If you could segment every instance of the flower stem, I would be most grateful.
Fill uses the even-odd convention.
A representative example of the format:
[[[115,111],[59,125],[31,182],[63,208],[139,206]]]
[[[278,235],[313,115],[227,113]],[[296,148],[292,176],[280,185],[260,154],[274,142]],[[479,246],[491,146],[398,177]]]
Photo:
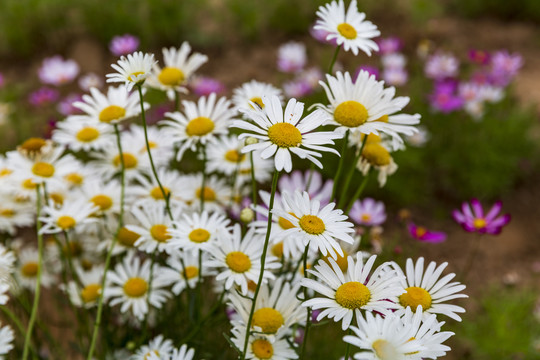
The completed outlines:
[[[119,153],[121,169],[120,175],[121,177],[121,187],[120,208],[120,212],[118,222],[118,226],[116,232],[109,250],[107,253],[103,277],[101,284],[101,289],[98,301],[98,308],[89,350],[87,360],[92,360],[97,340],[97,337],[101,323],[102,317],[104,296],[107,273],[109,269],[113,250],[117,242],[120,229],[123,227],[124,206],[125,198],[125,166],[120,134],[118,124],[114,124],[117,145]]]
[[[39,184],[36,188],[36,206],[37,210],[36,221],[36,227],[38,242],[38,266],[36,283],[34,300],[29,321],[26,332],[22,359],[26,360],[28,357],[33,328],[36,320],[39,301],[40,297],[41,283],[42,272],[43,262],[43,237],[40,231],[41,229],[40,217],[41,213],[41,200],[40,187]]]
[[[328,74],[332,75],[334,65],[336,61],[338,54],[341,48],[341,45],[340,45],[338,46],[337,46],[332,59],[329,67]]]
[[[252,187],[252,204],[254,207],[257,203],[257,185],[255,177],[255,173],[253,156],[253,152],[250,152],[249,157],[250,155],[250,168]]]
[[[350,344],[351,343],[347,343],[345,355],[344,360],[349,360]],[[348,335],[351,335],[352,334],[352,330],[350,327],[348,330]]]
[[[367,184],[371,170],[364,176],[364,177],[361,184],[360,185],[351,199],[348,206],[347,206],[345,210],[345,214],[348,214],[354,203],[361,195]]]
[[[306,353],[308,335],[311,323],[311,308],[307,306],[307,313],[305,329],[302,343],[302,347],[299,359],[303,360]],[[308,278],[307,265],[307,258],[310,244],[308,243],[306,246],[303,256],[303,268],[304,278]],[[308,296],[306,286],[303,290],[304,296],[304,301],[306,301]]]
[[[347,176],[344,184],[342,188],[342,192],[338,203],[338,208],[342,208],[345,204],[344,204],[353,175],[356,169],[356,165],[358,161],[362,154],[364,148],[367,141],[368,136],[366,135],[365,135],[359,150],[356,156],[355,157],[353,164],[349,168]]]
[[[201,151],[203,159],[203,163],[202,180],[200,191],[200,212],[201,214],[204,210],[205,195],[206,177],[206,147],[205,145],[201,145]]]
[[[279,174],[279,171],[275,170],[274,172],[272,184],[271,193],[269,204],[269,210],[267,228],[263,250],[261,258],[261,267],[257,284],[254,295],[246,330],[246,334],[244,342],[244,345],[241,357],[241,360],[245,360],[249,339],[251,326],[255,310],[256,302],[262,283],[265,268],[266,256],[269,243],[270,236],[272,224],[272,212]]]
[[[340,175],[341,175],[342,170],[345,156],[347,149],[348,140],[349,134],[349,130],[347,130],[343,139],[343,143],[342,148],[340,159],[334,180],[333,188],[332,193],[330,200],[333,200],[335,197],[338,184]]]

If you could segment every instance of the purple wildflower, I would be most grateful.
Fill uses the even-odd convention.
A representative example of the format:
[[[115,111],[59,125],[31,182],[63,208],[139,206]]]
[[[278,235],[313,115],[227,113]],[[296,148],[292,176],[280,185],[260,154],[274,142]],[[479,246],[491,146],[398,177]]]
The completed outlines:
[[[520,54],[511,54],[506,51],[499,51],[494,53],[491,60],[491,73],[492,83],[496,85],[503,86],[508,85],[517,74],[519,70],[523,65],[523,60]]]
[[[457,87],[457,83],[453,81],[444,81],[435,84],[434,92],[428,96],[432,107],[436,110],[444,113],[448,113],[462,108],[464,103],[463,99],[456,94]]]
[[[410,234],[413,238],[421,242],[436,243],[444,242],[447,237],[446,233],[437,231],[431,231],[424,227],[415,225],[414,223],[410,222],[407,226]]]
[[[480,64],[481,65],[485,65],[489,63],[491,57],[488,51],[472,49],[468,51],[468,55],[469,59],[474,63]]]
[[[378,81],[379,77],[379,71],[377,67],[367,65],[358,66],[354,74],[353,79],[354,77],[355,81],[359,74],[361,70],[368,72],[370,76],[373,75]]]
[[[60,56],[55,56],[53,57],[44,59],[42,64],[38,71],[38,75],[42,83],[58,86],[68,83],[75,79],[79,73],[79,65],[72,59],[65,60]]]
[[[279,194],[286,190],[290,193],[294,193],[294,191],[298,189],[307,191],[311,200],[319,200],[322,206],[327,205],[330,201],[333,184],[333,180],[324,181],[321,174],[316,171],[311,172],[310,170],[303,172],[296,170],[290,174],[285,174],[280,177],[278,185]],[[309,181],[309,187],[307,186]]]
[[[408,79],[408,75],[407,71],[403,68],[387,68],[383,70],[382,74],[382,78],[388,85],[395,86],[402,86],[406,84]]]
[[[291,41],[287,43],[280,46],[278,50],[278,54],[277,65],[279,71],[287,73],[294,73],[298,72],[302,70],[306,64],[307,60],[306,48],[303,43]]]
[[[402,40],[397,37],[393,36],[385,38],[381,38],[376,41],[379,47],[379,52],[383,55],[392,54],[398,52],[402,49],[403,45]]]
[[[63,115],[66,116],[80,113],[82,111],[81,110],[73,106],[73,103],[78,101],[82,101],[82,96],[78,94],[70,94],[67,96],[59,102],[57,106],[57,110]]]
[[[286,96],[290,98],[301,98],[308,95],[312,93],[313,88],[311,84],[305,80],[299,79],[295,80],[289,81],[283,84],[283,90]]]
[[[215,79],[208,77],[200,76],[193,79],[190,85],[190,87],[195,94],[199,96],[207,96],[213,93],[219,94],[225,91],[225,86],[219,81]]]
[[[130,54],[137,50],[139,45],[139,38],[129,34],[125,34],[121,36],[114,36],[109,45],[109,49],[113,55],[118,56]]]
[[[328,35],[330,33],[322,29],[316,29],[315,30],[314,25],[310,27],[309,31],[311,36],[318,41],[322,43],[331,45],[336,46],[337,46],[337,44],[336,39],[330,40],[331,41],[326,40],[326,39]]]
[[[383,202],[377,201],[371,198],[366,198],[362,201],[358,200],[353,204],[349,216],[352,221],[359,225],[374,226],[381,225],[386,219],[385,207]]]
[[[441,80],[454,77],[458,74],[459,62],[457,58],[450,54],[439,53],[435,54],[428,58],[424,70],[426,77],[437,80]]]
[[[455,221],[459,224],[468,232],[477,232],[483,234],[485,233],[494,235],[500,233],[505,225],[508,224],[511,219],[510,213],[499,216],[502,206],[502,201],[497,201],[491,208],[486,215],[478,199],[471,199],[470,204],[465,201],[462,205],[461,212],[457,209],[452,212],[452,215]]]
[[[40,107],[57,101],[59,97],[59,93],[56,89],[45,87],[43,87],[29,94],[28,100],[32,105]]]

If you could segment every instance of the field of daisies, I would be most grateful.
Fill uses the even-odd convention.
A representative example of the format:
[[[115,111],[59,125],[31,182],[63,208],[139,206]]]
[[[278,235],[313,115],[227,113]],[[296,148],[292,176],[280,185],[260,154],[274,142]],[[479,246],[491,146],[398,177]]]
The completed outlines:
[[[286,39],[276,51],[274,83],[246,76],[234,90],[202,72],[206,65],[221,62],[183,38],[161,49],[145,49],[136,35],[116,35],[107,45],[114,62],[100,64],[105,73],[83,72],[75,60],[59,55],[43,57],[36,75],[41,84],[23,96],[0,74],[0,122],[12,121],[4,145],[17,141],[0,158],[0,359],[212,360],[225,359],[287,360],[298,359],[416,360],[435,359],[540,359],[540,299],[538,292],[510,293],[497,289],[480,301],[467,284],[471,274],[481,275],[479,245],[500,235],[513,218],[498,199],[522,180],[523,167],[535,167],[537,150],[527,136],[535,119],[530,110],[517,106],[510,90],[525,60],[518,52],[477,48],[461,54],[427,40],[419,43],[412,58],[403,39],[388,34],[355,1],[335,0],[315,7],[303,32],[312,44]],[[438,227],[442,201],[455,205],[445,215],[472,244],[456,251],[456,265],[424,254],[420,245],[435,247],[454,239]],[[241,77],[244,64],[237,62],[233,68],[219,68]],[[23,103],[40,122],[26,121]],[[387,222],[392,222],[390,236],[382,236]],[[466,308],[483,315],[467,318]],[[497,342],[503,339],[514,347],[509,350]],[[318,46],[317,58],[309,49]],[[511,275],[504,282],[516,284]]]

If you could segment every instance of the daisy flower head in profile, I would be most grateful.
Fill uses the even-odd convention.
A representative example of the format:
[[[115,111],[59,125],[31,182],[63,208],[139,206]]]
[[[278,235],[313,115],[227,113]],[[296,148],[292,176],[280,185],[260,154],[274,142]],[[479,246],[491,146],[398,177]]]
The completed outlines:
[[[304,247],[308,246],[313,250],[319,250],[323,256],[330,254],[333,258],[337,258],[337,254],[343,255],[342,249],[337,240],[352,244],[354,241],[350,234],[354,233],[353,224],[346,221],[347,217],[341,209],[335,209],[335,203],[331,203],[321,208],[320,201],[310,199],[308,192],[301,192],[297,190],[293,195],[286,192],[282,193],[283,200],[291,211],[285,211],[279,208],[272,209],[272,212],[278,217],[290,222],[293,226],[281,233],[281,236],[295,236],[297,240],[302,243]]]
[[[319,293],[324,297],[315,297],[304,302],[302,306],[309,307],[315,310],[324,309],[317,317],[318,322],[324,317],[333,318],[335,322],[342,321],[342,330],[348,329],[354,317],[358,321],[363,318],[361,310],[368,312],[374,311],[384,314],[391,313],[390,309],[398,309],[397,297],[405,291],[400,283],[400,276],[386,263],[378,267],[371,273],[377,255],[372,256],[364,263],[361,253],[357,253],[355,257],[349,256],[347,270],[345,274],[334,259],[321,260],[314,266],[314,270],[308,270],[317,280],[306,278],[302,279],[302,285]]]
[[[110,86],[105,94],[100,91],[96,88],[90,88],[90,95],[86,94],[82,96],[82,101],[75,102],[73,106],[81,110],[85,114],[79,115],[73,115],[73,120],[91,120],[108,124],[116,124],[126,119],[139,115],[141,111],[139,95],[135,93],[131,93],[123,86],[114,87]],[[144,103],[145,110],[149,108],[149,103]]]
[[[228,124],[237,113],[231,107],[231,102],[224,97],[217,99],[215,92],[206,97],[200,97],[197,103],[190,101],[181,101],[185,112],[169,112],[164,115],[169,118],[159,123],[169,130],[174,142],[178,142],[180,146],[177,155],[177,160],[180,161],[185,151],[188,149],[195,151],[198,144],[204,145],[215,142],[217,136],[226,134],[228,129]]]
[[[340,0],[339,2],[335,1],[320,7],[317,12],[318,19],[314,27],[315,30],[322,30],[327,32],[326,40],[331,41],[335,40],[338,46],[343,46],[345,51],[352,51],[354,55],[358,55],[359,49],[371,57],[371,51],[378,51],[379,47],[372,39],[380,35],[380,32],[372,22],[365,20],[365,13],[359,12],[356,0],[352,0],[347,10],[345,8],[344,1]]]
[[[168,360],[172,352],[173,348],[173,344],[172,340],[168,339],[164,339],[164,336],[160,334],[154,338],[146,345],[141,346],[136,352],[136,353],[129,358],[129,360],[148,360],[153,358],[152,355],[157,355],[156,359],[161,360]]]
[[[440,314],[445,315],[457,321],[461,321],[461,317],[456,313],[464,313],[465,309],[459,306],[445,303],[451,300],[459,298],[467,298],[467,295],[459,293],[467,287],[457,282],[450,282],[456,275],[453,273],[441,277],[443,270],[447,267],[448,263],[443,263],[438,266],[435,262],[430,262],[424,271],[424,258],[420,257],[414,264],[412,259],[407,259],[406,266],[406,275],[394,261],[391,265],[399,275],[401,284],[405,289],[405,293],[400,294],[398,303],[402,309],[411,308],[411,310],[415,310],[420,307],[420,310],[426,314]]]
[[[372,168],[378,172],[377,179],[380,187],[383,187],[386,183],[388,177],[396,172],[398,167],[393,158],[392,153],[393,146],[401,146],[402,141],[401,138],[393,138],[395,139],[399,139],[399,142],[395,142],[388,136],[384,141],[382,137],[372,133],[368,135],[366,141],[363,140],[366,135],[358,132],[352,134],[349,139],[359,148],[364,144],[361,154],[356,165],[357,169],[366,177]]]
[[[198,53],[192,53],[190,56],[191,48],[188,42],[183,42],[180,48],[162,48],[164,65],[162,69],[156,62],[153,66],[152,74],[148,79],[147,85],[167,92],[168,98],[174,98],[174,91],[186,92],[185,86],[196,70],[208,61],[208,56]]]
[[[386,221],[386,215],[384,203],[381,201],[377,201],[371,198],[366,198],[364,199],[355,201],[352,207],[349,215],[352,221],[359,225],[370,226],[376,226],[380,225]]]
[[[457,209],[452,212],[452,215],[455,221],[463,227],[468,232],[477,232],[481,234],[485,234],[498,235],[502,230],[502,228],[510,222],[511,218],[510,214],[499,215],[502,208],[502,202],[498,201],[493,205],[489,211],[485,214],[481,204],[478,199],[471,199],[470,204],[465,201],[462,205],[461,212]]]
[[[326,106],[318,104],[319,108],[326,110],[331,116],[329,123],[337,126],[336,131],[341,132],[350,131],[365,134],[373,133],[377,135],[383,133],[391,136],[393,140],[393,147],[395,148],[404,143],[399,134],[411,135],[418,131],[414,125],[420,123],[420,114],[410,115],[399,112],[409,103],[410,98],[401,96],[395,97],[395,87],[384,88],[384,81],[377,81],[375,77],[365,70],[361,70],[354,81],[349,72],[342,73],[338,71],[335,77],[329,74],[326,75],[327,83],[321,81],[320,84],[323,88],[330,104]]]
[[[288,172],[292,172],[292,160],[291,153],[303,159],[307,159],[322,169],[322,164],[317,158],[322,157],[321,151],[339,153],[327,145],[334,145],[333,140],[341,136],[333,132],[313,131],[329,120],[328,114],[320,110],[316,110],[303,118],[304,104],[294,99],[290,99],[284,111],[279,97],[275,96],[262,98],[264,106],[262,109],[253,103],[251,108],[243,108],[239,111],[252,121],[240,120],[233,121],[232,127],[247,130],[240,135],[240,139],[251,137],[256,138],[260,142],[248,145],[242,149],[242,153],[248,153],[252,151],[259,151],[263,160],[274,156],[275,169],[279,171],[284,170]]]
[[[151,73],[152,67],[158,62],[154,60],[154,54],[144,53],[139,51],[120,58],[116,64],[112,64],[111,67],[117,72],[106,74],[107,82],[117,82],[124,83],[128,91],[132,90],[133,86],[138,85],[142,85]]]
[[[149,312],[149,305],[160,309],[162,305],[171,294],[168,290],[162,289],[169,284],[160,277],[161,272],[162,273],[160,265],[154,265],[154,271],[151,271],[151,260],[148,259],[141,263],[140,259],[131,252],[119,263],[118,263],[113,271],[108,272],[106,287],[104,291],[104,297],[109,300],[110,306],[121,305],[120,311],[123,313],[129,311],[139,320],[143,320],[144,316]],[[149,282],[152,281],[151,293],[149,295]]]
[[[254,332],[252,335],[249,335],[248,342],[246,349],[245,359],[264,360],[288,360],[297,359],[298,356],[295,350],[287,340],[284,334],[273,339],[269,339],[263,334],[258,334]],[[231,330],[232,336],[231,341],[240,349],[244,348],[247,330],[245,325],[237,325]]]
[[[104,266],[93,266],[90,270],[86,271],[81,268],[77,268],[75,269],[81,282],[81,287],[75,281],[71,281],[67,284],[66,291],[70,299],[71,303],[77,307],[91,308],[97,305],[97,301],[102,291],[102,280],[104,273]]]
[[[0,355],[3,359],[3,355],[7,355],[13,348],[14,347],[13,342],[15,338],[14,332],[9,325],[5,325],[4,327],[0,321]]]
[[[253,108],[252,102],[262,108],[266,105],[262,101],[262,97],[278,96],[279,100],[282,101],[283,95],[281,90],[270,84],[253,80],[252,80],[243,84],[239,87],[233,90],[233,94],[232,101],[235,109],[248,108]]]
[[[420,310],[413,312],[409,308],[403,317],[392,313],[388,314],[383,318],[379,315],[367,312],[365,316],[358,319],[358,327],[352,326],[354,334],[345,336],[344,341],[362,349],[354,355],[354,359],[363,360],[411,360],[434,359],[445,356],[447,351],[452,350],[448,346],[441,344],[455,333],[440,330],[444,322],[437,322],[435,314],[424,319]]]

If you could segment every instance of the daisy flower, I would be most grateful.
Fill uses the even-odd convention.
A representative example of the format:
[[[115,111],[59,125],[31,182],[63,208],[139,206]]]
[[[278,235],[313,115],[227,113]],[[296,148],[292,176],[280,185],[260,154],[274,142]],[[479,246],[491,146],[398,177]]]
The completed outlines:
[[[170,231],[172,238],[169,242],[169,246],[175,249],[187,251],[194,250],[204,250],[219,240],[226,235],[230,221],[226,216],[215,212],[211,214],[205,210],[201,213],[183,214],[182,218],[174,223],[176,225]]]
[[[120,82],[125,84],[128,91],[131,91],[134,85],[141,85],[150,75],[153,66],[157,63],[154,59],[155,55],[141,52],[137,52],[127,55],[127,59],[124,55],[118,60],[117,64],[112,64],[111,67],[118,72],[107,74],[107,82]]]
[[[277,96],[281,102],[283,98],[282,91],[271,84],[260,82],[252,79],[250,82],[246,82],[239,87],[233,90],[233,95],[232,99],[235,109],[248,108],[253,108],[251,103],[257,104],[260,108],[264,108],[265,104],[262,102],[262,98],[265,97]]]
[[[84,226],[96,221],[98,220],[90,216],[100,209],[95,204],[82,199],[66,202],[58,208],[51,206],[44,206],[42,210],[43,216],[38,219],[43,222],[43,226],[40,231],[41,234],[52,234],[64,231],[68,231],[74,229],[77,227]]]
[[[121,141],[122,147],[122,156],[124,164],[126,182],[139,178],[150,170],[150,165],[148,155],[140,153],[141,144],[137,144],[132,142],[128,142],[124,137]],[[120,173],[121,169],[121,159],[117,144],[111,144],[102,152],[92,152],[90,155],[95,159],[88,164],[94,167],[96,174],[99,174],[99,177],[106,180],[110,179],[115,175]],[[156,166],[161,166],[164,159],[154,159]]]
[[[73,103],[73,106],[78,108],[84,112],[84,115],[72,115],[73,120],[90,120],[110,124],[116,124],[126,119],[139,115],[141,111],[140,104],[140,99],[138,93],[131,93],[123,86],[115,87],[110,85],[106,94],[102,93],[96,88],[90,88],[90,95],[86,94],[82,97],[82,101]],[[149,103],[143,103],[145,109],[149,108]]]
[[[304,104],[294,99],[290,99],[284,112],[279,98],[275,95],[270,97],[263,97],[262,102],[266,106],[262,109],[256,106],[251,109],[245,108],[239,110],[254,122],[235,120],[231,126],[249,131],[241,134],[240,139],[251,137],[258,139],[259,143],[248,145],[242,149],[242,153],[247,153],[251,151],[261,151],[261,158],[266,159],[274,156],[275,167],[277,171],[284,170],[291,173],[292,167],[291,152],[303,159],[308,159],[321,168],[322,164],[316,157],[322,157],[321,151],[339,153],[334,149],[323,145],[334,145],[333,139],[340,137],[332,132],[314,131],[329,119],[325,112],[316,110],[302,119]]]
[[[255,334],[249,335],[245,359],[266,360],[289,360],[298,358],[296,351],[291,346],[287,340],[283,337],[277,338],[272,342],[263,335]],[[231,339],[238,349],[243,349],[245,344],[246,330],[246,326],[236,326],[231,330],[233,335]]]
[[[84,198],[86,198],[88,202],[98,208],[97,214],[115,214],[120,212],[121,185],[116,181],[112,180],[105,183],[100,179],[93,179],[86,182],[84,186],[80,189]]]
[[[79,151],[103,150],[106,146],[114,142],[115,140],[112,128],[106,124],[96,122],[92,120],[80,120],[69,117],[64,121],[57,123],[56,127],[53,131],[52,138],[56,143],[67,147],[71,150],[76,152]]]
[[[400,278],[395,270],[390,270],[387,263],[378,267],[370,274],[374,263],[376,259],[376,255],[371,256],[364,265],[361,254],[357,254],[355,259],[349,255],[347,272],[344,274],[333,258],[327,259],[331,265],[320,259],[314,270],[307,270],[320,281],[306,278],[302,279],[302,285],[319,293],[324,296],[310,299],[304,302],[302,306],[318,309],[325,309],[317,316],[317,322],[326,317],[333,318],[336,322],[342,320],[342,330],[348,329],[354,316],[358,322],[362,319],[361,310],[378,312],[384,314],[390,313],[390,309],[400,308],[395,304],[398,296],[405,291],[400,284]]]
[[[97,302],[102,290],[102,280],[104,273],[104,266],[96,266],[89,270],[87,272],[80,268],[75,269],[82,284],[80,287],[75,281],[70,281],[67,286],[66,291],[70,299],[71,303],[78,307],[90,308],[96,306]]]
[[[216,103],[216,94],[212,93],[207,97],[200,97],[197,103],[189,101],[181,101],[184,108],[184,113],[179,112],[167,113],[164,115],[172,120],[165,120],[160,122],[171,134],[173,141],[181,143],[177,155],[177,160],[180,161],[184,153],[187,149],[196,150],[196,145],[200,144],[204,145],[215,142],[217,135],[224,135],[227,133],[228,123],[232,120],[235,115],[235,111],[230,108],[231,102],[222,96]]]
[[[354,81],[348,72],[344,73],[338,72],[335,77],[328,74],[326,76],[328,84],[321,81],[320,84],[325,91],[330,105],[324,107],[318,104],[318,107],[326,110],[332,117],[329,123],[337,125],[337,131],[342,132],[349,130],[366,134],[374,133],[378,135],[380,132],[390,135],[394,141],[394,149],[404,142],[399,134],[411,135],[417,131],[414,126],[420,122],[420,114],[411,115],[399,113],[409,102],[409,97],[395,97],[395,87],[384,88],[384,81],[377,81],[374,75],[370,75],[368,71],[361,70]]]
[[[167,283],[163,281],[159,274],[161,274],[161,267],[154,264],[154,271],[151,271],[151,260],[148,259],[142,263],[139,258],[130,253],[125,257],[121,263],[117,264],[114,270],[109,272],[107,278],[107,284],[104,293],[104,297],[109,300],[111,306],[121,304],[120,312],[124,313],[129,310],[138,320],[142,320],[149,310],[148,304],[159,309],[170,295],[169,291],[162,289]],[[152,283],[152,287],[150,295],[148,292],[150,280]],[[152,272],[154,279],[149,279]]]
[[[13,348],[14,347],[13,342],[15,338],[14,333],[10,326],[8,325],[2,326],[1,321],[0,323],[0,356],[7,355]]]
[[[195,251],[189,251],[185,252],[173,251],[166,260],[168,266],[162,268],[161,276],[164,282],[168,282],[168,284],[172,285],[172,291],[175,295],[179,295],[186,287],[187,283],[190,288],[194,289],[198,283],[200,273],[204,277],[209,275],[212,273],[204,266],[208,260],[208,254],[204,252],[201,253],[202,258],[201,259],[202,268],[199,270],[199,253]]]
[[[10,279],[11,275],[14,271],[15,257],[14,253],[0,243],[0,281],[7,281]]]
[[[129,360],[144,360],[151,359],[150,355],[157,355],[157,360],[168,360],[172,352],[173,348],[173,344],[172,340],[168,339],[164,339],[163,335],[159,335],[150,341],[148,345],[144,345],[139,348],[136,353],[129,358]]]
[[[292,286],[279,277],[272,285],[271,290],[269,284],[262,286],[255,305],[255,310],[252,321],[252,329],[257,332],[268,335],[277,335],[280,331],[289,329],[293,324],[301,322],[305,316],[305,310],[300,306],[300,302],[296,297],[299,291],[300,283]],[[243,326],[247,326],[252,305],[252,301],[240,296],[236,293],[230,293],[230,304],[238,314]]]
[[[397,171],[398,167],[393,158],[390,151],[393,147],[390,143],[382,141],[380,137],[375,135],[374,140],[371,140],[371,136],[375,134],[370,134],[362,150],[361,156],[356,165],[357,169],[366,177],[372,168],[378,172],[377,179],[380,187],[383,187],[386,183],[388,176],[393,174]],[[402,146],[401,142],[403,141],[399,137],[399,142],[392,145],[397,147]],[[358,137],[357,134],[353,134],[352,138],[362,138],[362,136]]]
[[[172,237],[171,233],[169,232],[172,228],[171,220],[164,210],[163,204],[155,203],[147,203],[140,206],[135,206],[130,210],[134,216],[138,221],[140,225],[127,225],[126,228],[130,231],[140,235],[134,245],[140,250],[148,253],[152,253],[157,249],[158,252],[169,251],[169,242]],[[176,208],[172,218],[178,217],[181,209]]]
[[[418,226],[410,221],[407,226],[409,233],[413,238],[422,242],[435,243],[439,243],[445,241],[447,237],[446,233],[438,231],[433,231],[426,228],[422,226]]]
[[[446,262],[438,266],[435,262],[431,262],[424,272],[424,258],[420,257],[414,265],[412,258],[407,259],[406,266],[406,277],[402,270],[396,263],[392,263],[393,267],[400,277],[400,281],[406,292],[399,296],[399,300],[398,304],[404,309],[408,308],[415,309],[420,305],[424,314],[442,314],[461,322],[461,317],[456,313],[464,313],[465,309],[458,306],[444,303],[457,298],[467,298],[467,295],[458,293],[467,287],[457,282],[449,283],[456,275],[452,273],[440,278],[443,271],[448,265]]]
[[[343,47],[345,51],[352,51],[354,55],[358,55],[360,49],[370,57],[372,51],[378,51],[379,47],[372,39],[380,35],[380,32],[374,24],[369,21],[365,21],[365,14],[358,11],[357,0],[352,0],[347,10],[345,10],[344,0],[340,0],[339,3],[335,1],[320,7],[317,12],[318,19],[314,27],[315,30],[322,30],[327,32],[326,41],[330,41],[335,40],[338,45]]]
[[[0,305],[6,305],[9,299],[9,297],[8,293],[10,289],[10,284],[8,283],[2,283],[0,280]]]
[[[380,201],[376,201],[371,198],[366,198],[363,200],[357,200],[353,205],[349,214],[352,221],[359,225],[370,226],[376,226],[380,225],[385,222],[386,218],[385,208],[384,203]]]
[[[192,53],[190,56],[191,48],[188,42],[183,42],[179,49],[172,47],[168,49],[162,48],[164,63],[163,69],[155,63],[153,66],[153,70],[152,74],[148,79],[147,85],[167,92],[168,98],[174,98],[174,91],[181,91],[185,92],[187,90],[182,86],[187,83],[196,70],[208,61],[208,56],[198,53]]]
[[[36,191],[35,189],[36,185],[27,181],[25,184],[29,185],[34,188],[27,190],[32,191],[28,197],[18,197],[17,194],[9,193],[0,193],[0,232],[6,232],[11,235],[14,235],[19,227],[24,227],[33,225],[35,221],[35,204],[23,201],[27,199],[34,200]],[[7,183],[6,190],[10,189],[13,186]]]
[[[76,78],[79,73],[79,65],[72,59],[65,60],[60,56],[55,56],[53,57],[44,59],[41,67],[39,68],[38,73],[40,79],[43,84],[49,84],[57,86],[71,82]]]
[[[148,176],[138,178],[138,185],[134,185],[126,189],[126,194],[135,205],[140,205],[146,202],[154,202],[165,206],[165,198],[161,189],[155,177],[149,173]],[[183,206],[182,197],[179,195],[183,193],[183,183],[180,174],[175,170],[170,170],[164,167],[157,168],[158,178],[159,178],[166,196],[168,196],[170,201],[176,206]]]
[[[194,355],[194,351],[195,352],[193,348],[189,349],[188,348],[186,344],[182,345],[179,349],[173,349],[170,360],[193,360]]]
[[[201,192],[204,199],[204,205],[206,211],[224,213],[224,208],[223,204],[227,204],[230,200],[231,194],[230,186],[225,183],[224,179],[220,178],[215,175],[207,176],[205,183],[204,189],[201,189],[202,181],[202,174],[198,174],[194,175],[186,175],[180,178],[183,184],[183,188],[180,196],[190,207],[194,211],[199,211],[200,207]]]
[[[355,334],[344,336],[344,341],[360,348],[362,351],[354,355],[354,359],[361,360],[411,360],[434,359],[445,355],[450,348],[442,343],[455,333],[439,331],[444,322],[437,322],[434,315],[422,320],[421,310],[414,313],[409,308],[404,318],[391,313],[383,317],[367,312],[365,320],[362,316],[358,320],[358,327],[351,327]]]
[[[219,244],[215,243],[206,250],[211,254],[211,260],[207,262],[208,267],[217,269],[219,273],[216,277],[216,282],[225,281],[225,289],[229,290],[235,285],[239,287],[242,294],[244,295],[248,294],[248,282],[257,282],[261,271],[260,266],[262,253],[263,237],[255,233],[253,229],[249,230],[242,239],[241,225],[237,224],[233,229],[233,233],[228,236],[223,236]],[[275,278],[271,271],[281,266],[273,256],[267,255],[262,281],[265,283],[270,279]]]
[[[354,232],[352,223],[345,221],[347,218],[340,209],[334,210],[335,203],[330,203],[321,209],[319,200],[310,200],[308,193],[304,191],[303,193],[298,190],[292,195],[285,191],[282,195],[284,201],[291,212],[287,212],[282,209],[276,208],[272,210],[276,217],[280,217],[290,222],[293,226],[280,234],[281,236],[296,235],[298,240],[302,242],[303,246],[309,246],[314,250],[318,249],[325,256],[329,254],[336,259],[337,254],[343,255],[342,250],[337,241],[338,240],[353,244],[354,240],[350,234]]]
[[[296,170],[289,174],[285,174],[280,177],[278,183],[278,190],[281,194],[285,191],[292,193],[297,190],[303,190],[307,192],[311,200],[319,200],[324,205],[329,204],[333,185],[333,180],[329,180],[323,181],[322,175],[318,172],[314,170],[308,170],[302,173],[301,171]]]
[[[147,130],[148,142],[154,159],[159,160],[159,163],[164,164],[168,164],[173,157],[174,151],[173,137],[164,129],[159,128],[156,126],[147,126]],[[139,154],[147,154],[147,150],[145,142],[145,134],[144,129],[142,126],[131,124],[128,131],[123,131],[122,136],[123,140],[127,142],[132,142],[140,146]]]
[[[36,286],[37,276],[39,265],[39,255],[37,249],[31,248],[24,248],[17,254],[18,262],[14,275],[17,282],[21,287],[34,291]],[[45,261],[43,261],[41,276],[41,286],[48,288],[54,283],[54,278],[47,266]]]
[[[477,232],[481,234],[485,233],[494,235],[499,234],[502,230],[502,228],[510,222],[511,218],[510,214],[506,214],[499,216],[502,206],[502,201],[497,201],[491,208],[486,215],[478,199],[472,199],[469,204],[465,201],[462,205],[461,212],[457,209],[452,212],[452,215],[455,221],[463,227],[468,232]]]

